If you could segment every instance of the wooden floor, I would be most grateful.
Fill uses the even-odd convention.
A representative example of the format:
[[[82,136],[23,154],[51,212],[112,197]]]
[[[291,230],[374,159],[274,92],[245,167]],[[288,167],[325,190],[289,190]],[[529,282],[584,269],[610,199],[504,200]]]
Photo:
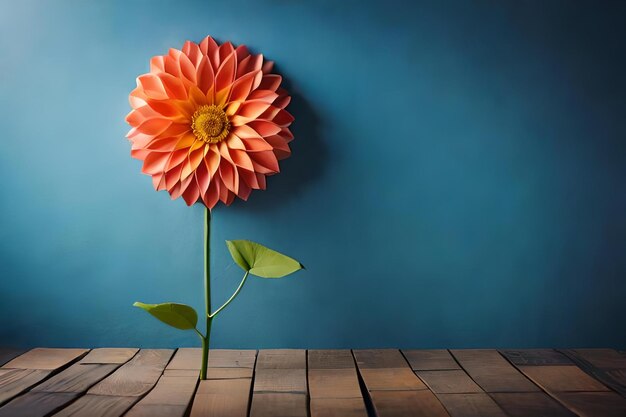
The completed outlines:
[[[446,416],[455,417],[591,416],[596,417],[626,416],[626,354],[611,349],[543,350],[308,350],[211,350],[208,380],[198,381],[199,349],[182,348],[177,350],[115,348],[87,349],[52,349],[38,348],[26,352],[0,348],[0,416],[135,416],[288,417]]]

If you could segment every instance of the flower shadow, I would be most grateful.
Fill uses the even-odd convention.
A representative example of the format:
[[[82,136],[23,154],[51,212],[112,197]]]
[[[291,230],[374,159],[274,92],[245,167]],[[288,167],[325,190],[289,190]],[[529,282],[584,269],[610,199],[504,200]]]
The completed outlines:
[[[287,159],[280,161],[281,172],[267,178],[267,189],[263,191],[254,189],[247,202],[236,198],[231,207],[235,210],[242,208],[246,210],[266,211],[278,204],[285,204],[286,200],[297,197],[301,193],[312,183],[323,174],[328,156],[327,149],[320,135],[321,121],[319,116],[303,95],[299,94],[297,88],[283,75],[283,87],[290,92],[292,98],[287,110],[296,118],[290,128],[295,138],[290,144],[292,155]]]

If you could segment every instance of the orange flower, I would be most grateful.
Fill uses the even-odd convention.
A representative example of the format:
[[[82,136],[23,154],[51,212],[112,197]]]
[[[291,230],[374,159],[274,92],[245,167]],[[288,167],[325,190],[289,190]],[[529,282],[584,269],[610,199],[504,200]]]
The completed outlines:
[[[131,156],[143,161],[142,172],[152,176],[155,190],[167,190],[173,199],[182,196],[188,206],[200,200],[210,209],[220,201],[229,206],[236,196],[246,201],[252,189],[266,189],[266,176],[280,172],[278,160],[288,157],[291,153],[288,143],[294,138],[288,128],[294,119],[285,109],[290,101],[288,93],[280,87],[282,79],[280,75],[272,74],[273,62],[264,60],[262,55],[251,54],[244,45],[235,48],[230,42],[219,45],[209,36],[199,44],[187,41],[181,50],[170,49],[168,55],[152,57],[150,64],[150,72],[137,77],[137,87],[130,94],[129,99],[132,110],[125,119],[132,127],[127,136],[132,143]]]

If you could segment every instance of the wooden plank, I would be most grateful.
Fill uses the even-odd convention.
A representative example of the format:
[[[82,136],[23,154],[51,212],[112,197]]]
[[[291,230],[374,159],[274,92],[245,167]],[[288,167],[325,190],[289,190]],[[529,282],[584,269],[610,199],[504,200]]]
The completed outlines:
[[[232,350],[212,349],[209,354],[209,362],[207,372],[207,379],[252,378],[254,365],[256,358],[257,350]],[[199,372],[201,364],[201,349],[197,348],[182,348],[177,350],[176,354],[172,360],[167,366],[166,370],[193,370]]]
[[[496,350],[490,349],[476,349],[474,350],[451,350],[451,352],[458,362],[474,381],[485,391],[489,393],[496,392],[535,392],[541,390],[527,379],[502,356]]]
[[[255,393],[252,398],[250,417],[308,417],[307,397],[305,394],[287,393]]]
[[[467,394],[439,394],[438,397],[451,417],[507,417],[504,412],[493,400],[487,393],[469,393]]]
[[[355,369],[355,365],[354,358],[350,350],[309,350],[307,355],[308,367],[310,369]]]
[[[84,393],[92,386],[103,379],[117,369],[119,365],[113,364],[83,364],[79,363],[72,366],[37,386],[31,390],[36,392],[63,393]]]
[[[208,368],[254,368],[257,353],[256,350],[233,350],[211,349],[209,353],[209,359]],[[201,349],[197,348],[179,348],[176,355],[166,369],[178,369],[199,370],[201,365]]]
[[[4,404],[16,396],[27,390],[46,378],[52,372],[47,370],[19,369],[0,369],[0,405]]]
[[[172,355],[174,350],[166,349],[143,349],[130,361],[122,366],[111,375],[90,389],[88,393],[94,395],[122,396],[133,397],[140,397],[149,391],[158,380]]]
[[[140,349],[134,348],[97,348],[90,351],[80,362],[84,364],[123,364],[129,361]]]
[[[192,401],[198,381],[198,375],[194,373],[194,376],[177,376],[163,375],[159,380],[154,388],[147,395],[131,408],[125,416],[130,417],[184,417]]]
[[[259,350],[258,357],[256,363],[256,369],[306,369],[306,351],[298,349],[274,349],[270,350]]]
[[[253,368],[207,368],[207,379],[223,379],[246,378],[252,378],[254,373]]]
[[[20,396],[0,408],[0,417],[41,417],[49,415],[62,408],[67,404],[77,398],[81,394],[72,392],[64,393],[30,392]]]
[[[308,365],[308,381],[310,396],[310,416],[323,417],[344,416],[367,417],[367,412],[359,384],[354,358],[350,350],[310,350],[307,355]]]
[[[54,371],[76,360],[85,355],[89,351],[86,349],[61,349],[35,348],[19,356],[2,366],[2,368],[28,369],[47,370]]]
[[[391,349],[381,350],[354,350],[353,353],[357,363],[358,371],[368,391],[373,406],[378,416],[444,416],[448,415],[439,401],[420,379],[416,376],[400,351]]]
[[[619,393],[626,398],[626,357],[614,350],[610,349],[569,349],[561,351],[572,359],[574,363],[587,373]]]
[[[253,369],[258,351],[252,350],[220,350],[214,349],[209,352],[209,366],[207,374],[208,380],[200,381],[192,406],[191,417],[211,416],[223,416],[228,417],[247,416],[250,402],[250,395],[252,384]],[[192,351],[180,349],[166,372],[171,372],[171,368],[193,369],[197,370],[200,357],[198,348]],[[180,353],[181,358],[177,358]]]
[[[362,396],[357,375],[355,369],[309,369],[308,376],[309,389],[311,398],[360,398],[362,403]]]
[[[312,398],[310,400],[310,413],[311,417],[368,417],[368,415],[362,398]]]
[[[593,366],[600,369],[626,369],[626,356],[615,350],[611,349],[565,349],[561,351],[575,360],[583,360]]]
[[[35,348],[11,360],[0,369],[0,405],[4,404],[16,396],[26,391],[59,370],[76,360],[85,355],[89,351],[84,349],[51,349]]]
[[[553,365],[551,366],[519,366],[520,371],[522,372],[536,384],[548,392],[581,391],[579,392],[609,391],[607,387],[588,375],[579,368],[573,365]]]
[[[302,350],[287,349],[285,350],[263,350],[259,351],[256,364],[251,411],[251,416],[281,415],[306,416],[308,412],[308,389],[306,371],[306,351]]]
[[[443,349],[438,350],[403,350],[402,352],[413,370],[419,371],[442,370],[450,370],[461,369],[459,365],[448,351]]]
[[[555,393],[555,398],[565,405],[581,417],[622,417],[626,416],[626,400],[618,394],[609,391],[607,392],[563,392]]]
[[[80,362],[73,365],[47,380],[36,386],[31,390],[7,403],[0,410],[0,416],[20,416],[43,417],[59,410],[84,393],[92,386],[110,374],[121,365],[117,364],[84,364]]]
[[[248,414],[251,384],[251,379],[240,378],[242,379],[218,380],[208,380],[200,381],[193,403],[191,411],[191,417],[212,417],[216,416],[225,417],[246,417]]]
[[[307,394],[307,382],[306,369],[258,369],[255,374],[254,388],[254,392],[277,392],[298,393]]]
[[[435,371],[416,371],[416,373],[434,393],[438,394],[443,393],[472,393],[483,392],[481,388],[462,370],[439,370]]]
[[[18,356],[24,353],[26,349],[12,348],[0,348],[0,366],[3,365]]]
[[[378,390],[426,390],[427,388],[423,382],[415,375],[400,351],[391,349],[385,349],[381,350],[354,350],[353,353],[357,363],[359,372],[366,386],[369,391]]]
[[[57,416],[77,416],[88,415],[92,417],[99,417],[104,416],[109,417],[122,415],[155,385],[173,354],[173,350],[167,349],[145,349],[139,351],[130,361],[120,367],[106,378],[95,385],[84,395],[59,412]]]
[[[448,413],[440,402],[430,390],[422,390],[420,391],[372,391],[370,394],[377,417],[449,417]]]
[[[409,367],[404,369],[400,368],[378,369],[359,369],[360,374],[369,391],[378,390],[427,390],[426,385],[415,375]]]
[[[537,416],[546,417],[575,417],[575,415],[546,394],[541,392],[535,392],[531,393],[492,393],[491,396],[502,409],[511,417],[533,417]]]
[[[501,350],[500,353],[506,357],[510,362],[517,366],[528,365],[538,366],[543,365],[573,365],[572,361],[566,356],[559,352],[553,349],[524,349],[520,350]]]
[[[408,364],[406,360],[399,350],[395,349],[371,349],[367,350],[352,350],[359,369],[382,368],[407,368]]]
[[[54,415],[56,417],[117,417],[122,415],[130,406],[136,402],[137,398],[133,397],[98,395],[86,394],[78,399],[74,402]]]

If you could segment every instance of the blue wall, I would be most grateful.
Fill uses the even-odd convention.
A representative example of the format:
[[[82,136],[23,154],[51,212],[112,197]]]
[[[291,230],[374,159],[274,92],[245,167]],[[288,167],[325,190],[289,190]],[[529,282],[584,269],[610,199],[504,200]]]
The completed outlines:
[[[216,347],[329,347],[626,346],[624,307],[626,292],[626,194],[622,183],[626,173],[626,36],[624,3],[524,2],[339,2],[335,1],[105,2],[0,1],[0,124],[2,131],[0,161],[0,344],[80,346],[120,345],[147,346],[198,345],[195,334],[168,328],[130,305],[134,300],[187,302],[202,310],[202,206],[189,207],[152,190],[150,178],[140,173],[140,162],[130,159],[124,117],[128,110],[127,96],[137,75],[147,71],[149,57],[208,35],[246,45],[276,61],[294,96],[293,157],[282,164],[283,173],[268,180],[268,191],[254,193],[249,202],[215,209],[214,302],[226,299],[241,277],[222,243],[225,239],[248,238],[298,257],[309,269],[283,281],[253,279],[215,325],[213,342]]]

